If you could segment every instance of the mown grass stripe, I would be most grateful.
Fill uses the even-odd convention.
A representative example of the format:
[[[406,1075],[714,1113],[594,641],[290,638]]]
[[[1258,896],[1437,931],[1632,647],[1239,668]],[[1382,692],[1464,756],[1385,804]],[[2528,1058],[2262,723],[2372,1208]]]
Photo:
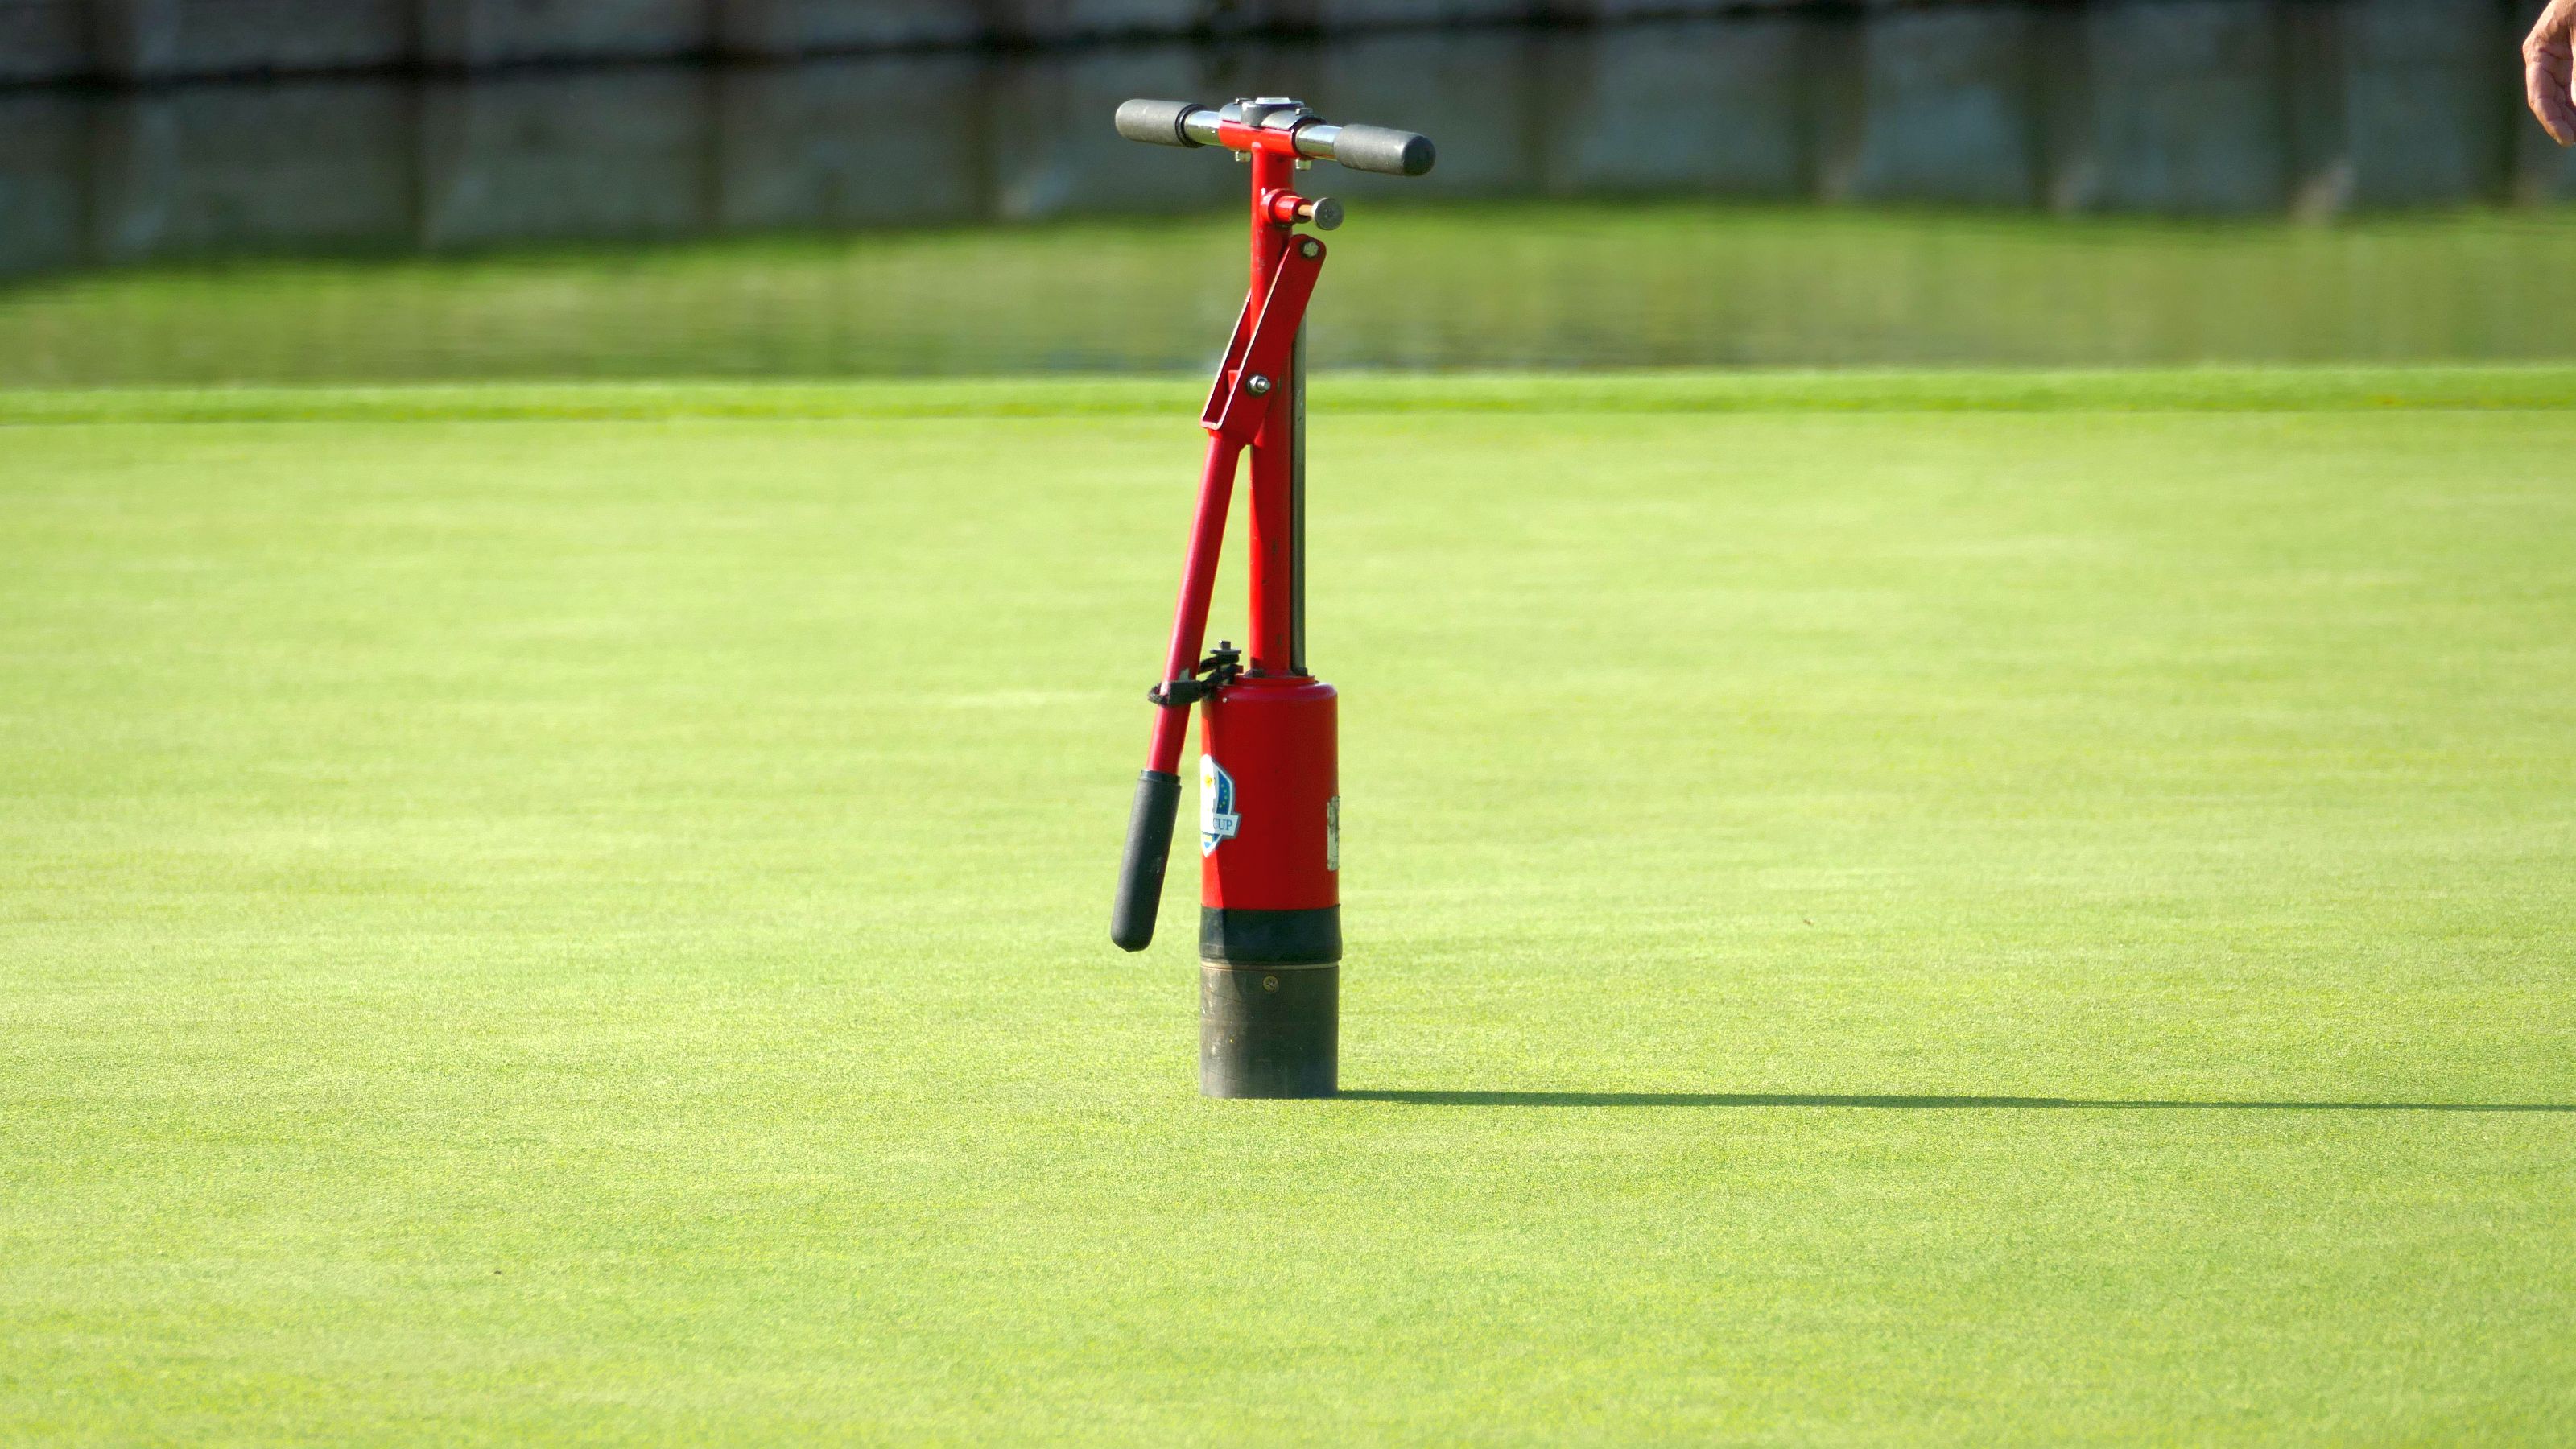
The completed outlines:
[[[1729,372],[1702,371],[1529,374],[1344,373],[1316,379],[1315,406],[1341,413],[1465,412],[2036,412],[2063,411],[2294,412],[2576,408],[2576,366],[2460,366],[2372,368],[2226,368],[2078,371]],[[1108,378],[998,378],[932,381],[511,383],[374,387],[244,387],[201,389],[0,390],[0,424],[262,422],[927,418],[1187,414],[1205,385],[1197,378],[1155,375]]]

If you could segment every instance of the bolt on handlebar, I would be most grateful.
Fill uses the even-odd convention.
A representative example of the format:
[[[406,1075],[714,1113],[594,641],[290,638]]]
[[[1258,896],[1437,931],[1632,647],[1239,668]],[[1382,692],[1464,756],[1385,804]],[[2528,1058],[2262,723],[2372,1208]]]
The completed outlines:
[[[1119,105],[1114,122],[1119,135],[1132,141],[1180,147],[1219,145],[1238,151],[1269,150],[1305,158],[1333,160],[1352,169],[1400,176],[1420,176],[1432,170],[1437,153],[1430,139],[1420,134],[1372,125],[1338,125],[1324,121],[1296,101],[1262,97],[1215,108],[1192,102],[1134,99]]]

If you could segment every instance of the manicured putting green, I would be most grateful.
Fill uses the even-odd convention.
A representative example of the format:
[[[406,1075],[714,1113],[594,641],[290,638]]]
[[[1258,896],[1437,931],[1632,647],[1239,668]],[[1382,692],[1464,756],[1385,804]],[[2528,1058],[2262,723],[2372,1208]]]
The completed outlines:
[[[1664,410],[1614,412],[1603,380],[1344,386],[1314,425],[1313,658],[1344,693],[1345,1101],[1213,1104],[1195,1096],[1191,933],[1128,959],[1105,941],[1109,893],[1198,450],[1182,384],[951,388],[941,409],[872,389],[733,390],[729,416],[687,416],[690,388],[575,391],[590,419],[459,420],[507,395],[18,398],[0,453],[0,1436],[8,1439],[1448,1441],[2534,1440],[2576,1418],[2576,390],[2565,373],[1847,383],[1671,380]],[[2274,411],[2186,411],[2237,394]]]

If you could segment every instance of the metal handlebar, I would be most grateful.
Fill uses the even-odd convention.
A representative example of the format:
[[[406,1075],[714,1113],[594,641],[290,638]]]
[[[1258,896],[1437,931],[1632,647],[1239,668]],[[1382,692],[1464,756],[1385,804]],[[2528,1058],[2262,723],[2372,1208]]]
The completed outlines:
[[[1193,102],[1135,99],[1120,104],[1114,122],[1120,136],[1143,143],[1183,147],[1219,145],[1239,151],[1263,150],[1285,152],[1304,158],[1333,160],[1352,169],[1400,176],[1420,176],[1430,172],[1437,158],[1432,140],[1416,133],[1369,125],[1337,125],[1322,120],[1301,104],[1280,98],[1255,98],[1216,108]]]

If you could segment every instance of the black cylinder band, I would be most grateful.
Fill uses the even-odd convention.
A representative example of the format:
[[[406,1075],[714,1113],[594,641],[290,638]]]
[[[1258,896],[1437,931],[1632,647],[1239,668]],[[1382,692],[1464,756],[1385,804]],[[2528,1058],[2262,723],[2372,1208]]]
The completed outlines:
[[[1331,965],[1341,960],[1342,951],[1338,906],[1300,910],[1251,910],[1202,906],[1200,924],[1200,954],[1203,961],[1212,963],[1293,967]]]

